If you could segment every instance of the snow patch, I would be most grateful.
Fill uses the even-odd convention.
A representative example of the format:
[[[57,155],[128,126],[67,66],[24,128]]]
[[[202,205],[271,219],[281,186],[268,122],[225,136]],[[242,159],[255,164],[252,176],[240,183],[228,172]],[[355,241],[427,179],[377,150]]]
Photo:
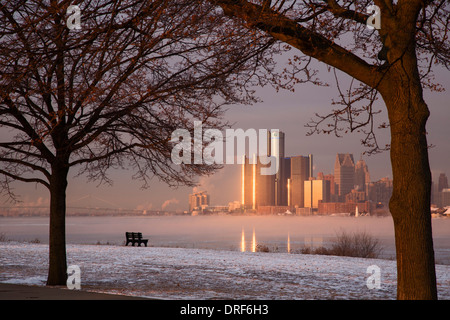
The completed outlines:
[[[69,245],[67,247],[68,265],[75,264],[81,268],[81,290],[166,299],[324,299],[396,299],[396,262],[390,260],[279,253],[246,252],[199,249],[148,247],[134,247],[99,245]],[[0,243],[0,282],[39,285],[45,285],[48,268],[48,244],[12,243]],[[450,265],[436,265],[439,299],[450,299]],[[380,269],[381,284],[379,289],[370,289],[366,286],[369,275],[367,268],[372,265],[377,265]]]

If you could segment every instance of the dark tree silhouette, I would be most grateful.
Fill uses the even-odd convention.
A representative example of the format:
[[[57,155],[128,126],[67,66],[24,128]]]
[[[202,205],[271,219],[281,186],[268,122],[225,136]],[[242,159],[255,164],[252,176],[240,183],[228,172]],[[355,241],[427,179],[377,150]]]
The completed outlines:
[[[437,294],[430,208],[431,174],[429,167],[426,132],[426,123],[430,113],[423,96],[423,88],[441,89],[430,81],[433,65],[440,64],[449,69],[450,49],[448,38],[449,28],[449,1],[398,0],[350,1],[325,0],[321,1],[278,1],[210,0],[223,9],[224,13],[248,29],[262,32],[273,39],[287,44],[301,52],[300,59],[307,55],[347,74],[355,80],[356,88],[346,92],[340,91],[342,108],[335,109],[327,115],[320,116],[309,124],[313,132],[333,132],[340,135],[340,130],[364,129],[367,135],[364,141],[370,148],[369,152],[376,152],[383,148],[390,149],[394,188],[389,207],[394,221],[398,277],[397,298],[402,299],[437,299]],[[389,123],[382,125],[390,128],[391,140],[389,146],[379,146],[373,133],[373,102],[378,93],[386,105]],[[367,13],[367,8],[374,4],[378,6],[381,29],[367,28],[367,22],[372,12]],[[346,127],[341,127],[342,121],[346,123]]]
[[[193,120],[202,121],[204,127],[222,128],[227,125],[222,116],[224,105],[250,102],[254,99],[249,91],[242,89],[246,83],[257,81],[258,66],[269,59],[262,54],[273,41],[249,31],[239,30],[209,3],[180,0],[166,1],[110,1],[102,0],[80,1],[29,1],[15,0],[0,3],[0,126],[2,133],[0,145],[0,169],[2,192],[14,197],[11,182],[18,181],[43,184],[50,192],[50,224],[48,285],[64,285],[67,279],[65,237],[66,192],[69,170],[75,167],[90,180],[110,182],[107,173],[110,168],[133,167],[136,177],[146,186],[150,178],[156,177],[172,186],[195,184],[195,176],[213,173],[219,165],[174,165],[171,160],[171,133],[176,129],[193,130]],[[79,6],[80,29],[72,28],[77,23],[75,11],[69,10],[69,5]]]

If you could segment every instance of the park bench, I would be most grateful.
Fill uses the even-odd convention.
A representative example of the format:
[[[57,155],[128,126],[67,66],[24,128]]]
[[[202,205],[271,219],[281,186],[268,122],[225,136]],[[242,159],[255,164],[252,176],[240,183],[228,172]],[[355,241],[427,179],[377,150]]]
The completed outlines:
[[[133,247],[137,242],[138,246],[140,246],[142,242],[147,248],[147,245],[148,239],[143,239],[142,237],[142,233],[138,232],[139,233],[133,232],[126,232],[126,246],[130,243],[131,243]]]

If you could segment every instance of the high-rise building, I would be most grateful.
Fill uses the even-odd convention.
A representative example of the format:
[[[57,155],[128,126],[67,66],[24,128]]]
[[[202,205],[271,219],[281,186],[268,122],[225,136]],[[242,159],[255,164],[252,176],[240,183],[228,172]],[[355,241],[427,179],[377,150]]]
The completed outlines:
[[[242,203],[246,208],[256,210],[258,206],[273,206],[275,202],[274,198],[275,196],[274,188],[275,190],[275,175],[261,175],[261,168],[270,166],[270,164],[266,165],[261,164],[258,157],[255,156],[253,162],[255,163],[251,163],[250,159],[246,158],[242,166],[242,182],[241,180]]]
[[[337,202],[338,200],[337,188],[333,174],[330,174],[324,175],[323,172],[319,172],[317,175],[317,179],[320,180],[325,180],[329,181],[330,194],[330,198],[329,201],[332,202]]]
[[[287,199],[287,181],[290,169],[285,167],[290,161],[284,158],[285,142],[285,136],[284,132],[277,130],[269,130],[268,135],[267,155],[275,157],[277,162],[278,170],[276,174],[272,175],[261,175],[261,168],[270,166],[270,164],[267,165],[261,164],[259,157],[255,155],[251,165],[249,158],[245,158],[242,168],[241,177],[241,203],[248,209],[256,210],[258,206],[275,206],[286,205]]]
[[[210,205],[210,200],[209,196],[206,191],[204,191],[195,193],[189,195],[189,211],[191,212],[195,210],[196,209],[201,209],[206,207]]]
[[[289,201],[288,205],[292,207],[304,207],[304,181],[309,179],[312,172],[312,155],[307,156],[294,156],[290,158],[290,177],[288,185],[289,185]]]
[[[449,188],[445,188],[440,192],[438,194],[438,199],[437,203],[438,207],[445,207],[450,206],[450,190]]]
[[[369,171],[367,165],[363,159],[361,159],[356,163],[355,168],[355,180],[354,184],[357,191],[363,192],[366,191],[366,186],[370,181],[370,176]]]
[[[448,184],[448,180],[446,175],[445,173],[441,173],[439,176],[438,185],[438,192],[442,192],[443,189],[445,189],[449,188]]]
[[[241,204],[247,209],[258,210],[259,207],[282,207],[286,206],[304,208],[305,186],[304,182],[313,176],[313,158],[312,154],[305,156],[295,156],[285,158],[285,134],[278,130],[272,130],[268,132],[268,139],[267,152],[269,156],[274,156],[278,164],[278,170],[276,174],[272,175],[261,175],[261,168],[271,166],[261,164],[259,157],[255,156],[251,160],[244,157],[241,174]],[[320,184],[327,186],[325,197],[328,201],[330,190],[328,180]]]
[[[319,202],[320,201],[324,202],[328,202],[330,197],[330,189],[328,180],[317,180],[313,178],[304,181],[304,207],[309,208],[318,208]]]
[[[287,206],[290,199],[289,200],[290,195],[289,195],[291,171],[291,158],[283,158],[282,160],[281,158],[280,177],[280,195],[281,199],[279,200],[278,205],[283,206]]]
[[[338,194],[341,198],[341,200],[344,199],[345,195],[350,192],[354,188],[355,178],[355,165],[353,155],[348,153],[344,154],[337,154],[335,162],[334,171],[334,178],[338,188]]]
[[[267,148],[269,155],[275,156],[276,158],[281,159],[285,157],[285,133],[281,131],[277,130],[269,130],[268,133],[268,146]]]
[[[268,152],[270,156],[274,156],[278,164],[278,170],[275,175],[274,196],[274,205],[278,206],[286,204],[286,185],[282,179],[283,171],[285,171],[284,165],[285,153],[285,136],[284,132],[277,130],[268,131]]]
[[[367,199],[375,203],[382,203],[388,205],[389,202],[392,195],[393,187],[393,180],[386,177],[379,180],[375,182],[371,182],[366,186],[368,186],[367,195]]]
[[[432,203],[438,206],[439,207],[444,207],[450,205],[450,191],[447,177],[445,173],[440,173],[438,180],[437,187],[433,182],[432,185]]]

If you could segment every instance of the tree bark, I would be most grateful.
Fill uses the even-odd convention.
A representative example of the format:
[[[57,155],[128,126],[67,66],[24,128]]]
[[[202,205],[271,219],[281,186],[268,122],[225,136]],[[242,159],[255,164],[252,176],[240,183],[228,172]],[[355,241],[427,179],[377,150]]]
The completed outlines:
[[[47,282],[47,286],[58,285],[66,285],[67,277],[66,247],[65,230],[66,200],[67,179],[69,168],[67,165],[60,164],[52,165],[52,172],[50,182],[50,217],[49,240],[49,268]]]
[[[416,23],[420,11],[424,9],[425,1],[399,1],[395,5],[382,1],[374,1],[381,9],[382,27],[379,31],[385,50],[386,65],[381,66],[371,65],[353,53],[327,38],[292,19],[285,14],[245,1],[214,0],[213,3],[221,6],[226,15],[244,20],[249,28],[256,28],[269,34],[276,39],[285,42],[298,49],[303,53],[333,67],[337,68],[380,92],[387,106],[391,132],[391,158],[394,188],[390,204],[390,210],[393,217],[396,242],[398,284],[397,299],[436,299],[437,295],[430,207],[431,183],[431,172],[429,166],[425,124],[429,116],[429,109],[424,101],[416,53]],[[326,1],[333,14],[363,22],[364,18],[342,8],[333,1]]]
[[[391,134],[391,144],[390,155],[394,182],[392,195],[389,206],[394,222],[397,262],[397,299],[407,300],[418,299],[437,299],[435,267],[430,208],[431,188],[431,174],[428,157],[428,147],[426,135],[426,123],[430,113],[428,107],[424,101],[414,55],[405,55],[401,62],[392,67],[387,84],[390,88],[381,91],[388,110]]]

